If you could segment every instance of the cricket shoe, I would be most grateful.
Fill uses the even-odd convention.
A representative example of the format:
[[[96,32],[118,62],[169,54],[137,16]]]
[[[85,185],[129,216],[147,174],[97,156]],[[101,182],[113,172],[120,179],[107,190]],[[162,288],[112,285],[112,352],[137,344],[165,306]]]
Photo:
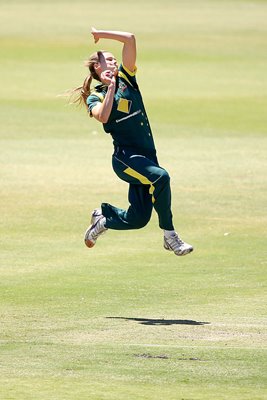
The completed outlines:
[[[106,221],[106,219],[102,214],[101,210],[99,209],[95,209],[92,213],[91,220],[91,224],[88,228],[85,233],[84,239],[86,247],[92,248],[95,244],[99,236],[107,231],[107,229],[104,225]]]
[[[176,232],[175,233],[168,237],[164,235],[164,248],[167,250],[172,251],[178,256],[183,256],[193,251],[193,246],[184,242],[182,239],[180,239]]]

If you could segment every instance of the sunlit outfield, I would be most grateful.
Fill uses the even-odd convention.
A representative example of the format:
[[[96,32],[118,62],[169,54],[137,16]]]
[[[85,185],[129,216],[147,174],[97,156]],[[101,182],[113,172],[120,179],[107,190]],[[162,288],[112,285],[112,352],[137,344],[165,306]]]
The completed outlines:
[[[61,0],[47,1],[2,0],[0,8],[0,75],[1,79],[0,102],[0,192],[0,315],[0,400],[31,400],[262,400],[267,398],[266,321],[267,145],[267,1],[176,0],[118,1]],[[83,245],[83,234],[89,222],[90,211],[104,202],[127,208],[127,186],[116,177],[111,167],[112,142],[101,126],[86,115],[86,111],[67,104],[67,99],[58,95],[81,84],[87,73],[82,61],[96,49],[108,49],[120,58],[121,44],[104,41],[95,47],[90,35],[91,25],[101,28],[135,31],[138,43],[138,79],[153,129],[160,163],[168,170],[172,179],[174,225],[183,239],[194,245],[195,253],[179,258],[164,250],[155,213],[148,227],[138,231],[124,232],[109,231],[91,251]]]

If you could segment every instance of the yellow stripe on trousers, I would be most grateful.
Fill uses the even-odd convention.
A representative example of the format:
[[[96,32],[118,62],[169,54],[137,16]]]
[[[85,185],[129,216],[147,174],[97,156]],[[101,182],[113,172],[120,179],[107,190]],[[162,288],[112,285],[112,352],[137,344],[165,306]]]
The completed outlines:
[[[155,199],[153,195],[155,188],[152,182],[147,179],[149,178],[147,178],[133,169],[129,167],[125,169],[124,172],[125,173],[135,178],[141,182],[142,184],[146,185],[150,185],[149,193],[152,195],[152,203],[156,202],[155,201]]]

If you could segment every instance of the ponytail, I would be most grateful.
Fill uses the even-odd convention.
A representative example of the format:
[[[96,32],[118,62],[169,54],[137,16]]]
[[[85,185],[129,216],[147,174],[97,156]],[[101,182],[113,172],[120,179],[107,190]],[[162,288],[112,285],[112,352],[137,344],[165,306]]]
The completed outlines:
[[[84,103],[85,106],[88,107],[87,104],[87,98],[89,97],[91,90],[90,88],[92,80],[93,79],[91,74],[89,74],[85,79],[82,86],[76,88],[71,91],[71,98],[73,98],[72,103],[77,103],[80,105]]]
[[[87,100],[91,92],[91,88],[90,87],[93,79],[97,80],[97,81],[101,82],[101,81],[94,68],[94,65],[100,61],[100,57],[102,56],[103,51],[99,51],[97,52],[92,54],[89,58],[89,59],[84,62],[84,65],[89,68],[90,73],[85,79],[82,86],[76,88],[71,91],[71,98],[74,98],[71,103],[78,103],[79,105],[84,104],[86,108],[87,109],[88,109]]]

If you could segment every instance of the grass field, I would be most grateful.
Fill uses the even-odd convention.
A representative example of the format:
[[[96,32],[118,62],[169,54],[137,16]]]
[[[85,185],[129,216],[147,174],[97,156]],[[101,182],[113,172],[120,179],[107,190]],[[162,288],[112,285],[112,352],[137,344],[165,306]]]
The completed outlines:
[[[1,79],[0,106],[0,216],[0,315],[0,400],[7,400],[166,400],[267,400],[266,313],[267,139],[267,1],[171,0],[164,2],[153,0],[128,2],[103,0],[100,4],[81,0],[74,1],[2,0],[0,8],[0,73]],[[124,233],[109,231],[91,251],[83,245],[83,234],[88,224],[90,211],[104,201],[127,208],[127,186],[116,177],[111,168],[112,142],[96,122],[88,118],[85,111],[68,105],[65,99],[56,95],[80,84],[86,75],[82,61],[96,49],[90,36],[90,26],[135,31],[138,42],[138,78],[153,129],[160,162],[171,174],[175,225],[181,236],[196,247],[192,255],[179,258],[164,250],[155,213],[149,225],[142,230]],[[97,48],[107,48],[120,57],[121,45],[102,41]]]

